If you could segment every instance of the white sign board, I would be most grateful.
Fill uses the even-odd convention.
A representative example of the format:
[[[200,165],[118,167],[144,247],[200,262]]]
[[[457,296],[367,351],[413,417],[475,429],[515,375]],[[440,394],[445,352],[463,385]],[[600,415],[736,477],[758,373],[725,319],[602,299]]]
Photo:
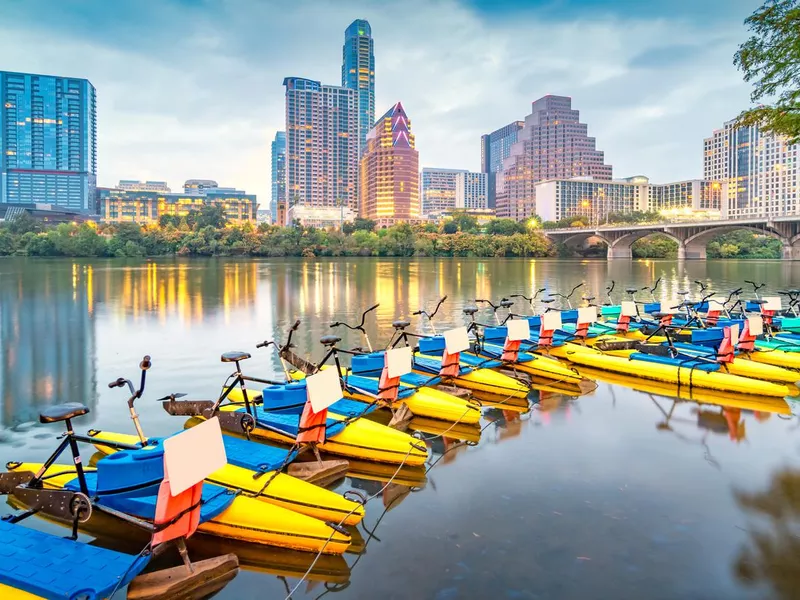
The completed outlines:
[[[674,298],[669,300],[661,302],[660,308],[661,308],[660,312],[670,314],[676,314],[679,310],[679,305],[682,301]]]
[[[713,299],[708,299],[708,310],[709,312],[713,311],[717,311],[721,312],[725,309],[725,305],[721,302]]]
[[[763,300],[764,300],[763,309],[766,310],[778,311],[782,310],[782,303],[780,297],[764,297]]]
[[[528,319],[514,319],[507,322],[507,335],[509,341],[522,341],[530,339],[531,336],[530,331],[530,325]]]
[[[552,331],[562,328],[562,322],[561,313],[557,311],[551,311],[543,314],[541,318],[542,326],[543,331]]]
[[[748,318],[749,332],[751,336],[755,336],[762,335],[764,330],[763,327],[763,320],[761,316],[752,316]]]
[[[324,369],[312,375],[306,376],[307,393],[314,413],[318,413],[326,409],[334,403],[342,399],[343,393],[339,376],[336,368],[330,369]]]
[[[638,315],[636,304],[634,301],[622,301],[621,304],[621,316],[634,317]]]
[[[468,333],[466,327],[461,327],[450,330],[444,332],[445,344],[447,353],[451,355],[468,350],[470,346]]]
[[[740,328],[738,323],[730,325],[730,332],[731,342],[734,347],[738,345],[739,339]]]
[[[412,368],[412,348],[407,346],[390,349],[386,351],[386,362],[388,370],[388,377],[393,378],[400,377],[411,372]]]
[[[582,307],[578,309],[578,324],[595,323],[597,320],[597,307]]]
[[[218,418],[215,417],[164,440],[164,454],[165,476],[169,479],[171,496],[176,496],[204,480],[210,475],[228,464],[221,430]]]

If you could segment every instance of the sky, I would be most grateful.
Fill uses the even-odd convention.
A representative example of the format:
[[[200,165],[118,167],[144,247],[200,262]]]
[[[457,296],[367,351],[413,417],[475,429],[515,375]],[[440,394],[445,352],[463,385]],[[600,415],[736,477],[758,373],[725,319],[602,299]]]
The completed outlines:
[[[428,0],[377,1],[321,0],[0,0],[0,69],[87,78],[98,90],[98,186],[114,186],[119,179],[166,180],[175,191],[189,178],[210,179],[257,194],[264,209],[270,198],[270,141],[285,126],[283,77],[300,76],[340,86],[344,30],[353,19],[366,18],[372,25],[376,64],[376,117],[401,100],[411,120],[422,167],[480,169],[480,136],[529,115],[531,102],[546,94],[568,95],[619,178],[643,173],[656,183],[702,177],[702,139],[749,106],[750,89],[732,63],[733,54],[748,35],[742,21],[762,3],[750,0]]]

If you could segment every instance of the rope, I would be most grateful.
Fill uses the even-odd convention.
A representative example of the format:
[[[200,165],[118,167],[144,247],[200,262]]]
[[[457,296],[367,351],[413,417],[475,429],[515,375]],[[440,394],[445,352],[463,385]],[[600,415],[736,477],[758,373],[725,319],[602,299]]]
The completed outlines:
[[[395,479],[405,464],[414,446],[410,446],[405,456],[391,477],[379,491],[367,497],[363,504],[358,504],[345,515],[342,518],[336,525],[339,529],[344,523],[359,507],[364,506],[373,499],[382,494],[385,490]],[[317,553],[311,564],[297,583],[285,598],[285,600],[291,600],[292,596],[307,578],[322,555],[325,549],[337,532],[337,528],[332,528],[332,532],[324,543],[322,547]]]
[[[120,588],[130,572],[130,571],[140,558],[150,551],[151,544],[148,540],[148,542],[137,555],[134,559],[130,564],[124,573],[119,579],[112,591],[108,597],[108,600],[112,600],[114,596]]]

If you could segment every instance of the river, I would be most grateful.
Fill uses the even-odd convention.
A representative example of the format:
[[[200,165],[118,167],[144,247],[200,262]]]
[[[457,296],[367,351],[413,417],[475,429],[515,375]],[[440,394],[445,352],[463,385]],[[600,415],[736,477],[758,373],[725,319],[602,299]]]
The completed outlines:
[[[800,591],[800,547],[796,536],[800,519],[800,461],[796,418],[770,411],[727,411],[715,404],[700,405],[600,382],[596,391],[576,399],[543,392],[528,414],[490,411],[479,445],[464,447],[442,439],[433,442],[433,460],[441,457],[420,490],[397,485],[369,505],[361,534],[367,544],[365,552],[320,560],[294,598],[312,598],[334,593],[339,598],[522,598],[791,598]],[[718,292],[741,286],[744,280],[765,281],[771,290],[800,285],[800,262],[582,261],[510,259],[153,260],[148,261],[0,259],[0,460],[42,461],[53,448],[61,427],[38,425],[38,412],[45,406],[70,401],[86,403],[92,412],[75,423],[77,429],[100,428],[134,433],[122,391],[106,384],[120,376],[134,379],[142,354],[153,356],[145,395],[137,404],[146,434],[163,436],[181,427],[180,419],[168,416],[154,399],[176,391],[212,399],[232,369],[218,358],[228,349],[253,352],[245,370],[263,377],[280,373],[273,352],[255,349],[256,342],[280,337],[295,317],[303,320],[296,343],[302,355],[322,356],[319,337],[330,332],[330,321],[353,321],[366,306],[381,303],[367,328],[374,343],[387,340],[390,321],[449,297],[436,321],[439,329],[464,323],[460,308],[478,298],[494,299],[539,288],[564,292],[581,282],[598,298],[612,278],[619,290],[664,279],[657,294],[669,298],[699,279]],[[217,598],[284,598],[314,558],[300,553],[253,549],[242,555],[246,567]],[[347,477],[337,488],[379,492],[387,477]],[[31,518],[29,524],[65,535],[65,530]]]

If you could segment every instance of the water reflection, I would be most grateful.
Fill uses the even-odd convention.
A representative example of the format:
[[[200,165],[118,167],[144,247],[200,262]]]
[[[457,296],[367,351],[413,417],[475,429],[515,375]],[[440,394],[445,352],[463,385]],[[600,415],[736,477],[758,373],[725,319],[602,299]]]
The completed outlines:
[[[800,571],[797,566],[800,562],[800,470],[785,468],[773,474],[766,489],[752,493],[740,491],[735,492],[736,502],[753,520],[748,529],[749,540],[737,557],[733,568],[737,577],[747,585],[767,585],[775,597],[787,600],[797,598],[800,587]]]
[[[3,427],[10,427],[37,419],[39,410],[53,404],[72,401],[82,402],[92,409],[96,407],[96,345],[94,307],[94,278],[92,266],[73,263],[46,263],[34,269],[21,269],[3,274],[0,289],[0,400]]]

